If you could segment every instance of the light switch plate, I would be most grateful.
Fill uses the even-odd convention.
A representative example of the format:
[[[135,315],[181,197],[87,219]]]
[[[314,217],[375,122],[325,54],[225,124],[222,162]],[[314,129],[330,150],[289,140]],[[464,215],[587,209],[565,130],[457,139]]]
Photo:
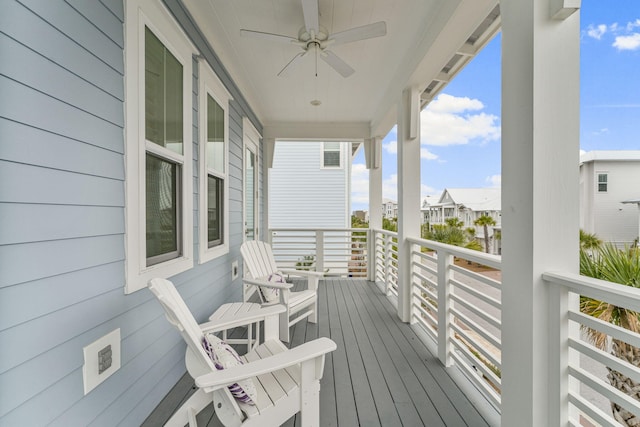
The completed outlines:
[[[83,372],[84,395],[88,394],[89,392],[119,369],[121,364],[121,352],[120,329],[118,328],[83,348],[84,359]],[[111,366],[106,369],[101,373],[99,373],[100,364],[99,361],[99,352],[109,346],[111,346]]]

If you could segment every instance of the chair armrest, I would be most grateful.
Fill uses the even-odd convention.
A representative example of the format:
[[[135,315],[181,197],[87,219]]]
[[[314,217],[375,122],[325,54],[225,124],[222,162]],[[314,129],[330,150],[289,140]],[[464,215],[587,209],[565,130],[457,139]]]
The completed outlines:
[[[254,377],[292,366],[310,360],[323,356],[327,353],[333,351],[338,347],[330,338],[322,337],[299,346],[265,358],[234,367],[209,373],[198,377],[194,380],[197,386],[204,389],[207,393],[224,387],[237,382],[241,380]]]
[[[244,283],[251,285],[257,286],[261,286],[278,289],[282,289],[284,290],[289,289],[294,286],[290,283],[270,282],[266,280],[254,279],[250,279],[246,278],[243,279]]]
[[[283,305],[275,305],[243,313],[237,314],[231,319],[221,320],[215,320],[203,323],[199,325],[203,332],[204,333],[221,331],[240,326],[248,325],[254,323],[265,320],[267,317],[276,316],[287,310]]]
[[[324,273],[320,272],[304,270],[288,269],[283,269],[278,271],[285,274],[297,276],[312,277],[316,277],[320,278],[324,277]]]

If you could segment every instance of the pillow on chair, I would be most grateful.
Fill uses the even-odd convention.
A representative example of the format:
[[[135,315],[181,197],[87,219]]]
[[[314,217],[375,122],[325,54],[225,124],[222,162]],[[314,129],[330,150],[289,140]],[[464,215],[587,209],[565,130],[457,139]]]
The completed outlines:
[[[225,342],[213,334],[205,334],[202,341],[202,345],[205,351],[211,359],[217,370],[221,370],[232,367],[244,364],[235,350]],[[257,398],[257,392],[254,384],[251,379],[246,379],[228,386],[228,388],[234,398],[243,403],[251,405],[255,405]]]
[[[263,300],[266,303],[273,303],[279,301],[279,290],[277,289],[264,287],[260,286],[259,290]],[[273,273],[268,276],[267,281],[277,283],[286,283],[285,277],[280,273]]]

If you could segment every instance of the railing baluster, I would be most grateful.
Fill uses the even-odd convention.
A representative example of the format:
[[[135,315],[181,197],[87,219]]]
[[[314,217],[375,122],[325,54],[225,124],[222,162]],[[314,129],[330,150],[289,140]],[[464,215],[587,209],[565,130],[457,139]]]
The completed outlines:
[[[325,238],[324,230],[318,229],[315,234],[315,239],[316,243],[315,247],[316,269],[317,272],[325,272],[325,248],[324,250],[325,243],[324,236]]]
[[[450,267],[454,261],[454,256],[443,249],[438,249],[437,254],[438,288],[438,355],[439,359],[443,365],[448,367],[452,365],[451,348],[450,339],[453,333],[451,324],[454,320],[451,310],[453,306],[453,302],[450,296],[454,289],[450,284],[451,271]]]

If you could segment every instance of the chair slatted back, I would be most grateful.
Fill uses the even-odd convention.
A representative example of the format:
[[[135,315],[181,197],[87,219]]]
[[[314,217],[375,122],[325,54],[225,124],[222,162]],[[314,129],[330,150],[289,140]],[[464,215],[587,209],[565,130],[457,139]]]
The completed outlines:
[[[155,278],[149,282],[148,287],[157,298],[165,311],[165,315],[169,322],[179,330],[183,338],[193,353],[207,366],[214,371],[215,369],[211,360],[203,349],[202,344],[203,333],[201,329],[189,309],[173,284],[168,280],[159,278]]]
[[[248,270],[250,276],[255,279],[267,276],[278,271],[274,256],[270,245],[264,242],[263,241],[246,241],[241,247],[241,253]]]

